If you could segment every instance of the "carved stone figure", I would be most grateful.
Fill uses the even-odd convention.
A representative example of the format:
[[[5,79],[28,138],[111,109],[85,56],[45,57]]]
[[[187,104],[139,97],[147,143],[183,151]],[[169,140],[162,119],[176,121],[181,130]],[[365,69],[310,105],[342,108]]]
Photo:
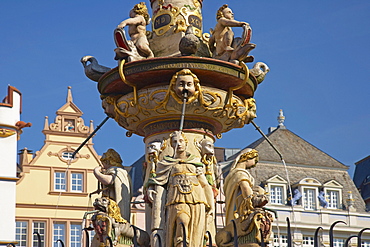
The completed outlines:
[[[85,75],[90,79],[97,82],[103,74],[111,70],[110,68],[100,65],[95,57],[91,56],[85,56],[81,58],[81,62],[84,68]]]
[[[156,140],[149,143],[148,144],[146,150],[146,166],[144,172],[144,185],[146,184],[149,178],[157,176],[155,174],[156,164],[157,164],[159,160],[159,156],[163,150],[162,147],[163,142]]]
[[[211,185],[214,193],[214,197],[218,196],[219,190],[218,192],[219,182],[219,172],[217,168],[217,160],[214,154],[214,145],[212,141],[207,139],[202,139],[202,140],[198,142],[196,140],[195,144],[199,151],[201,156],[201,161],[205,166],[205,172],[208,183]]]
[[[320,191],[318,197],[320,204],[323,208],[327,208],[329,204],[325,197],[325,193],[324,191]]]
[[[215,156],[214,145],[212,141],[204,138],[200,142],[195,141],[195,145],[200,153],[201,157],[201,161],[205,167],[205,173],[207,181],[211,185],[214,197],[215,198],[219,195],[220,176],[219,178],[220,173],[217,166],[217,160]],[[211,234],[213,239],[215,237],[216,231],[213,215],[207,219],[207,229]]]
[[[152,232],[151,242],[151,246],[157,246],[156,243],[159,240],[153,235],[158,234],[160,238],[164,240],[164,222],[163,220],[165,216],[164,210],[165,210],[164,204],[166,195],[163,187],[158,187],[156,193],[152,197],[151,205],[148,205],[146,213],[150,213],[151,217],[150,225],[150,229]],[[166,145],[164,140],[162,143],[161,141],[156,140],[148,143],[146,153],[146,162],[144,183],[145,187],[145,192],[147,192],[147,183],[150,178],[156,177],[156,173],[155,173],[158,161],[159,161],[159,156]],[[145,197],[148,201],[147,195]]]
[[[298,200],[302,197],[302,195],[298,188],[294,189],[293,193],[293,197],[290,201],[290,204],[293,206],[297,205]]]
[[[250,43],[249,42],[251,35],[251,29],[248,23],[240,21],[234,20],[234,15],[232,11],[227,4],[225,4],[218,9],[216,20],[217,18],[217,23],[214,29],[210,31],[212,35],[209,40],[209,47],[213,53],[213,57],[221,60],[233,62],[238,64],[238,61],[249,62],[253,62],[253,57],[249,56],[248,55],[251,50],[255,48],[255,45]],[[243,27],[244,32],[242,38],[234,39],[234,34],[231,27]]]
[[[208,216],[213,215],[214,209],[214,203],[212,189],[207,180],[203,170],[203,164],[193,155],[187,152],[187,145],[188,141],[183,133],[179,131],[175,131],[170,136],[170,142],[174,152],[173,156],[165,156],[163,160],[157,163],[156,177],[149,179],[148,199],[154,201],[153,196],[157,194],[158,188],[163,187],[167,189],[167,194],[165,206],[166,220],[165,233],[166,231],[166,247],[177,247],[181,246],[184,239],[183,229],[185,232],[187,246],[203,246],[204,237],[206,229]],[[184,229],[181,228],[183,223]]]
[[[266,242],[271,232],[272,215],[262,207],[268,203],[268,199],[263,189],[258,186],[254,186],[254,179],[247,170],[255,166],[258,161],[258,152],[253,149],[247,149],[245,152],[238,156],[232,165],[229,173],[226,177],[224,185],[225,200],[226,206],[226,222],[228,223],[225,228],[220,231],[216,234],[216,240],[217,246],[233,246],[234,229],[231,220],[235,220],[239,246],[247,247],[258,246],[262,239],[263,238]],[[262,237],[260,231],[262,229]]]
[[[151,58],[155,56],[150,48],[148,40],[146,34],[146,25],[149,25],[150,19],[147,8],[144,1],[139,3],[140,4],[136,4],[129,14],[130,18],[125,20],[120,23],[115,31],[115,40],[117,47],[115,50],[116,54],[116,60],[125,59],[129,61],[141,60],[147,58]],[[123,29],[125,26],[129,26],[129,30],[128,32],[131,40],[127,42],[125,33]]]
[[[121,214],[124,219],[130,219],[130,203],[132,195],[131,190],[131,180],[128,175],[126,170],[122,167],[122,161],[119,154],[113,149],[108,149],[106,153],[104,153],[100,160],[101,160],[102,166],[94,167],[94,175],[102,185],[102,189],[101,189],[96,192],[102,192],[102,195],[108,197],[112,199],[117,203],[120,210]]]
[[[99,211],[94,214],[91,219],[96,233],[92,242],[91,247],[105,246],[106,240],[108,236],[112,239],[113,245],[117,247],[124,246],[132,246],[133,240],[135,236],[134,231],[136,231],[137,241],[140,247],[145,247],[149,246],[150,239],[148,233],[142,230],[137,228],[133,228],[128,221],[121,216],[120,210],[118,206],[115,201],[107,197],[103,197],[101,198],[97,198],[93,204],[94,208]]]
[[[171,84],[173,87],[173,91],[175,92],[178,99],[182,100],[184,96],[184,93],[186,93],[187,101],[192,101],[192,100],[198,93],[199,83],[199,79],[188,69],[183,69],[178,72],[172,77]]]
[[[264,63],[262,62],[258,62],[252,67],[254,68],[250,69],[250,73],[256,77],[258,84],[259,84],[264,80],[265,76],[270,70],[268,66]]]

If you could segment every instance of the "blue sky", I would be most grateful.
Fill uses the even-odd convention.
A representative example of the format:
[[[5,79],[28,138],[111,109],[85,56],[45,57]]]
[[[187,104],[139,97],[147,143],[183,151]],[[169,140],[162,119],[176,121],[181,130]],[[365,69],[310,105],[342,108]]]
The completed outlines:
[[[214,27],[216,10],[224,3],[228,3],[235,13],[235,19],[249,22],[253,30],[252,42],[258,45],[251,53],[257,61],[264,61],[271,70],[264,82],[260,84],[255,94],[258,116],[255,121],[265,133],[269,127],[276,126],[279,109],[283,109],[286,117],[285,125],[290,130],[346,165],[353,167],[354,163],[370,154],[370,117],[369,102],[370,88],[369,84],[370,2],[366,0],[296,1],[291,0],[277,1],[204,0],[203,9],[203,19],[204,33]],[[23,93],[23,107],[22,120],[33,124],[32,128],[24,129],[18,148],[26,147],[34,151],[40,150],[44,140],[42,132],[45,115],[49,117],[50,122],[54,119],[56,111],[64,104],[68,86],[72,86],[74,101],[83,112],[86,125],[92,119],[97,126],[105,117],[95,82],[89,80],[84,74],[80,59],[83,55],[94,55],[100,64],[115,68],[113,31],[120,22],[128,17],[129,10],[140,1],[124,0],[116,1],[58,0],[18,1],[2,0],[0,4],[0,31],[1,35],[0,58],[0,97],[5,97],[8,84],[17,88]],[[109,120],[94,138],[95,148],[100,155],[108,148],[114,148],[119,151],[127,166],[136,160],[144,153],[144,145],[141,137],[135,136],[127,138],[124,129],[118,126],[113,120]],[[242,148],[261,136],[251,125],[224,134],[222,139],[217,141],[214,145],[231,148]],[[235,28],[236,35],[240,35],[240,30]]]

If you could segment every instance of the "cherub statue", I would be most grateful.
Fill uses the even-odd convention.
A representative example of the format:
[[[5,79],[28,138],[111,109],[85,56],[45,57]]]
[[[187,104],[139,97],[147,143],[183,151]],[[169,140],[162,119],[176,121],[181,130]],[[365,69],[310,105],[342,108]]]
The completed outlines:
[[[231,167],[229,173],[226,177],[224,187],[226,210],[226,221],[228,224],[216,234],[216,240],[217,246],[223,247],[228,246],[233,246],[234,230],[231,220],[235,221],[236,225],[238,240],[244,243],[249,243],[245,246],[260,246],[259,244],[263,238],[266,241],[271,233],[271,229],[272,215],[263,208],[268,202],[268,199],[264,190],[264,189],[259,186],[254,186],[254,179],[247,170],[255,166],[258,161],[258,151],[249,148],[237,157]]]
[[[220,7],[217,13],[217,23],[215,27],[211,32],[212,36],[209,40],[209,44],[210,48],[213,53],[213,57],[221,60],[233,62],[238,64],[240,60],[241,61],[248,62],[253,62],[253,57],[247,55],[251,50],[255,48],[255,45],[250,43],[249,42],[251,35],[251,28],[247,22],[238,21],[234,19],[234,15],[232,11],[226,3],[221,7]],[[234,39],[234,34],[231,27],[243,27],[244,30],[243,37]]]
[[[118,25],[115,31],[115,39],[117,47],[115,50],[116,54],[116,60],[125,59],[128,61],[132,61],[141,60],[147,58],[151,58],[155,56],[150,48],[148,40],[146,34],[146,25],[150,24],[150,19],[147,8],[144,1],[139,3],[140,4],[136,4],[129,14],[130,18],[123,21]],[[131,39],[132,40],[128,41],[126,39],[125,33],[123,29],[125,26],[129,26],[129,30],[128,32]]]

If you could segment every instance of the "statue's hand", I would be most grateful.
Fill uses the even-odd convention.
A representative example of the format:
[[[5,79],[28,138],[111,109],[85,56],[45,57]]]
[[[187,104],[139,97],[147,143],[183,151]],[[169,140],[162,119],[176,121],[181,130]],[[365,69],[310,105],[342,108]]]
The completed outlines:
[[[101,173],[102,171],[102,167],[100,166],[98,166],[94,168],[94,172],[97,173]]]
[[[127,25],[123,22],[121,23],[116,27],[122,29]]]
[[[241,22],[242,26],[247,26],[248,28],[249,24],[250,23],[243,22]]]
[[[150,186],[148,189],[148,200],[151,202],[153,202],[155,197],[157,194],[157,192],[153,186]]]

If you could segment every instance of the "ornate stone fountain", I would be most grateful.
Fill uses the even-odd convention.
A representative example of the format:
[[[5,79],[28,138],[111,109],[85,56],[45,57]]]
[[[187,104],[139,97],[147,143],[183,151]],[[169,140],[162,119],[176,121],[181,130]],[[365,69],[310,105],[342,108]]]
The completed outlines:
[[[248,54],[256,46],[250,42],[252,31],[248,23],[234,20],[231,9],[226,5],[222,6],[217,13],[218,22],[210,34],[202,33],[202,0],[151,0],[152,18],[152,32],[145,30],[150,16],[144,3],[138,3],[130,12],[130,18],[120,23],[114,33],[116,58],[118,66],[112,69],[100,66],[92,56],[82,58],[86,74],[90,79],[97,81],[103,107],[106,114],[127,130],[127,136],[134,134],[144,137],[146,148],[146,174],[143,182],[146,201],[146,210],[148,222],[151,246],[191,246],[202,246],[207,242],[206,231],[215,240],[216,231],[214,224],[214,199],[219,189],[216,182],[217,173],[212,144],[225,133],[235,128],[241,128],[252,121],[256,116],[256,102],[253,95],[269,69],[264,63],[257,63],[251,71],[245,63],[252,62],[254,58]],[[252,203],[252,198],[258,198],[259,191],[252,191],[252,185],[248,185],[247,194],[250,205],[245,209],[246,215],[235,216],[237,223],[253,230],[238,232],[238,236],[250,234],[238,246],[260,246],[261,235],[268,236],[270,230],[262,220],[269,220],[263,209],[254,210],[258,203]],[[225,228],[217,237],[219,246],[233,246],[233,240],[227,239],[229,230]],[[230,27],[243,27],[243,36],[235,39]],[[247,154],[241,161],[255,160],[257,156]],[[112,243],[117,246],[129,246],[130,243],[120,243],[117,239]],[[258,216],[250,218],[247,227],[245,219],[254,212]],[[106,246],[103,238],[93,246]],[[124,29],[127,25],[130,40],[128,40]],[[142,240],[140,246],[147,246],[147,240]],[[262,235],[259,230],[263,224],[265,231]],[[226,205],[232,208],[236,205]]]

